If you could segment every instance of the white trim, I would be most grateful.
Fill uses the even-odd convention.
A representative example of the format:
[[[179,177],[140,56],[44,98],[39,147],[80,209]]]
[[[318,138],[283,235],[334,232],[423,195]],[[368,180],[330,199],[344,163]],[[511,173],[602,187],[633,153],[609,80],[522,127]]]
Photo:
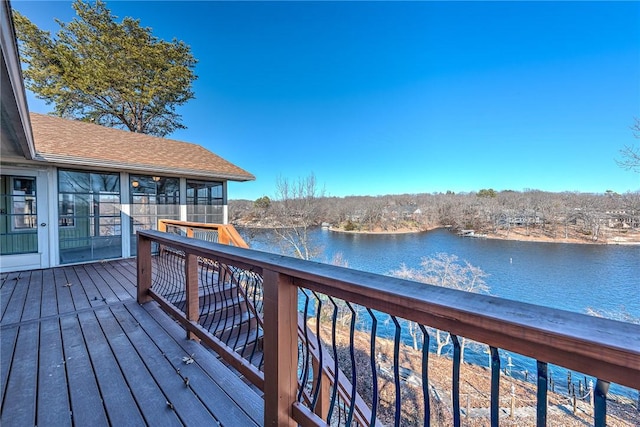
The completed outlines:
[[[129,182],[130,178],[130,174],[123,171],[120,175],[120,195],[121,217],[121,234],[122,254],[123,258],[129,258],[131,254],[131,207],[130,187]]]
[[[2,167],[2,175],[32,177],[36,178],[36,196],[37,230],[38,248],[36,253],[24,254],[13,254],[3,255],[0,265],[0,271],[4,272],[11,271],[18,271],[34,269],[47,268],[52,265],[50,252],[51,246],[51,206],[49,188],[49,169],[37,169],[31,168],[27,169],[10,167]]]
[[[10,88],[3,85],[2,92],[2,103],[14,101],[16,109],[8,108],[10,104],[3,105],[3,109],[7,108],[7,114],[15,126],[19,120],[19,127],[15,129],[22,150],[26,159],[33,159],[36,155],[25,89],[14,26],[13,24],[11,7],[8,1],[2,1],[0,5],[0,40],[2,55],[4,59],[4,64],[0,64],[7,70],[7,76],[10,82]],[[3,81],[3,84],[8,82]]]
[[[180,181],[180,221],[187,221],[187,195],[186,184],[187,178],[181,176]]]
[[[104,169],[114,172],[125,170],[142,174],[159,175],[176,175],[193,179],[197,179],[209,181],[230,180],[239,182],[252,181],[256,179],[252,175],[230,174],[216,172],[204,170],[177,168],[155,165],[147,165],[106,160],[93,159],[81,157],[60,155],[43,153],[38,153],[36,159],[50,163],[63,165],[63,167],[70,167],[66,165],[73,165],[73,168],[97,168]]]

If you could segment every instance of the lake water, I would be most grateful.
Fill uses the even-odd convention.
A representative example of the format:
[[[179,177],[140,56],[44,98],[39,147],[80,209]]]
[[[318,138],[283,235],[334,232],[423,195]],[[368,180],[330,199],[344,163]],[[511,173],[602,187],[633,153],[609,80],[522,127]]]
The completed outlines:
[[[460,237],[444,229],[421,233],[388,235],[355,234],[339,233],[317,228],[311,232],[313,246],[322,249],[317,260],[327,262],[340,253],[350,268],[383,274],[398,268],[404,263],[409,267],[419,268],[422,258],[442,252],[455,255],[481,269],[489,275],[485,280],[490,287],[490,295],[583,313],[589,307],[601,310],[616,311],[622,309],[633,316],[640,317],[640,246],[602,245],[525,242]],[[278,253],[278,248],[267,231],[239,229],[252,248]]]
[[[444,229],[412,234],[382,235],[337,233],[318,228],[311,232],[312,245],[322,250],[317,260],[326,262],[339,253],[350,268],[383,274],[400,267],[402,262],[411,268],[419,268],[421,259],[441,252],[454,255],[481,269],[490,276],[484,279],[489,286],[491,295],[514,300],[582,313],[588,308],[612,312],[623,310],[632,316],[640,318],[640,246],[598,245],[525,242],[460,237]],[[279,248],[268,231],[238,229],[252,248],[279,253]],[[532,360],[513,355],[514,370],[535,372],[535,364]],[[470,355],[471,359],[486,364],[486,355]]]

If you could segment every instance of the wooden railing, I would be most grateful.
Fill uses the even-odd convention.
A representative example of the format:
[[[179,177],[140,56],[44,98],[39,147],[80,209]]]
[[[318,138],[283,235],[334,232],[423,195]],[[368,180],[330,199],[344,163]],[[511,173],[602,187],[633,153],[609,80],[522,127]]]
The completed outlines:
[[[415,322],[424,331],[425,326],[449,332],[454,344],[452,382],[452,425],[460,425],[460,349],[458,336],[489,345],[491,352],[491,425],[499,424],[500,351],[507,351],[534,358],[537,362],[537,425],[547,425],[547,364],[558,365],[596,378],[594,425],[606,425],[606,395],[610,382],[636,389],[640,386],[640,326],[636,325],[482,295],[475,294],[369,273],[236,247],[223,246],[155,231],[139,231],[138,236],[138,299],[140,303],[155,300],[182,323],[189,333],[218,352],[234,367],[265,392],[265,425],[320,425],[334,422],[331,413],[336,393],[326,387],[339,388],[340,380],[327,381],[327,370],[310,367],[313,373],[305,374],[308,364],[325,364],[319,356],[330,352],[322,346],[327,345],[337,355],[335,342],[327,344],[320,328],[322,305],[333,306],[333,331],[336,330],[336,308],[343,300],[351,312],[350,350],[354,352],[355,306],[365,309],[374,320],[379,312],[389,316],[396,325],[392,369],[396,391],[395,425],[401,424],[400,364],[398,360],[399,319]],[[198,259],[206,259],[259,275],[262,287],[264,364],[260,370],[216,340],[199,324],[198,301]],[[184,253],[184,280],[186,284],[186,309],[178,310],[154,289],[154,257],[151,250],[153,242]],[[371,424],[377,423],[377,377],[375,320],[367,326],[371,331],[371,372],[376,383],[371,401]],[[422,390],[424,394],[424,421],[429,421],[428,376],[428,342],[423,348]],[[299,313],[310,330],[315,327],[317,339],[307,339],[306,349],[300,349]],[[369,424],[357,420],[348,402],[339,402],[337,412],[343,407],[345,414],[342,424]],[[301,302],[311,294],[316,311],[301,308]],[[316,352],[312,362],[299,362],[302,356]],[[352,378],[356,379],[356,365],[351,357]],[[306,394],[299,390],[306,387],[312,391]]]
[[[165,232],[173,232],[173,234],[181,234],[190,237],[199,237],[197,233],[202,233],[201,240],[213,241],[222,244],[246,248],[249,247],[237,231],[232,225],[202,223],[163,219],[158,220],[158,231]]]

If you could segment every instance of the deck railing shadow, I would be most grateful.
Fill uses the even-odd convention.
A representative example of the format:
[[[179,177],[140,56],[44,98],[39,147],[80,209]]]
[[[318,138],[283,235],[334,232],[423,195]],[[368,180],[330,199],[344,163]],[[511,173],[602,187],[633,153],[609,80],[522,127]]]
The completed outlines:
[[[606,396],[610,382],[634,388],[640,384],[640,326],[631,324],[445,288],[237,247],[223,245],[155,231],[140,231],[138,235],[138,302],[155,300],[184,326],[189,337],[199,339],[265,393],[265,425],[360,425],[385,424],[404,425],[409,422],[427,425],[442,418],[442,405],[447,407],[453,425],[460,425],[465,410],[460,391],[461,336],[485,344],[490,348],[490,421],[493,426],[500,423],[501,363],[500,352],[508,351],[530,357],[537,361],[536,419],[539,426],[547,424],[548,365],[553,364],[595,377],[593,422],[597,426],[606,426]],[[453,345],[450,400],[443,403],[429,381],[429,335],[427,327],[449,332]],[[409,321],[418,327],[420,334],[419,366],[409,368],[403,360],[403,350]]]

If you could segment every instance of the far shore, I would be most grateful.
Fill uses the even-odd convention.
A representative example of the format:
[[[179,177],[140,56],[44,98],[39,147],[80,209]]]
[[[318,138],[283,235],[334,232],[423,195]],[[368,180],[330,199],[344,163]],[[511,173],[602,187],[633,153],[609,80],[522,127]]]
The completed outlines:
[[[348,234],[356,234],[379,235],[406,234],[412,234],[426,232],[438,228],[442,227],[434,227],[430,229],[402,229],[391,231],[368,231],[352,230],[350,231],[334,227],[328,227],[328,230],[334,232]]]
[[[592,244],[601,245],[605,244],[618,245],[640,245],[640,232],[629,232],[623,236],[619,235],[611,236],[605,236],[597,240],[592,240],[571,236],[567,238],[563,237],[554,237],[542,234],[536,231],[532,231],[528,235],[517,229],[511,231],[500,230],[496,233],[478,234],[466,238],[480,238],[529,242],[552,243],[587,244]],[[448,228],[443,226],[435,226],[422,229],[401,229],[390,231],[367,231],[357,230],[349,231],[334,227],[327,228],[333,232],[349,234],[386,235],[419,233],[426,232],[441,228]]]

